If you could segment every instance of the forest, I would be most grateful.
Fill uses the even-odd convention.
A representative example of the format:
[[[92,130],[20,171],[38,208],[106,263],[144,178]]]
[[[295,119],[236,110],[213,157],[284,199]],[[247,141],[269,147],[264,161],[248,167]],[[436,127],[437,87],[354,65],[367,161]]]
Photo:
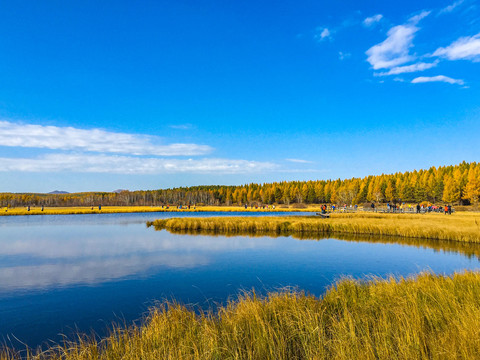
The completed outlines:
[[[480,201],[480,164],[463,162],[458,165],[434,167],[428,169],[401,173],[376,175],[359,178],[329,180],[289,181],[258,184],[254,183],[236,186],[211,185],[152,190],[109,192],[93,192],[62,194],[8,193],[0,193],[0,207],[35,206],[115,206],[208,205],[224,205],[299,204],[316,204],[320,203],[341,204],[363,204],[368,202],[383,203],[443,203],[469,205],[477,205]]]

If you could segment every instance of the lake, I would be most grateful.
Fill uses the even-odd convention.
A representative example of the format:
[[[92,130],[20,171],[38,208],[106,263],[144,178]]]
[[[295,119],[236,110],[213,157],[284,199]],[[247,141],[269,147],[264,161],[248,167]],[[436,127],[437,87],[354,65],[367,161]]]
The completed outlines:
[[[146,227],[145,222],[153,219],[181,216],[263,216],[268,214],[236,213],[144,213],[140,214],[116,214],[0,217],[0,340],[12,347],[22,348],[22,342],[34,347],[51,340],[59,342],[62,334],[70,336],[77,330],[102,336],[113,322],[130,324],[139,319],[158,301],[175,299],[183,303],[193,304],[203,309],[212,309],[230,299],[235,299],[239,291],[255,289],[258,294],[286,287],[294,287],[319,296],[335,281],[345,276],[364,278],[368,276],[408,276],[427,270],[447,274],[465,269],[478,269],[480,248],[473,245],[398,239],[353,237],[310,240],[291,237],[187,235],[175,234]],[[269,215],[289,215],[273,212]]]

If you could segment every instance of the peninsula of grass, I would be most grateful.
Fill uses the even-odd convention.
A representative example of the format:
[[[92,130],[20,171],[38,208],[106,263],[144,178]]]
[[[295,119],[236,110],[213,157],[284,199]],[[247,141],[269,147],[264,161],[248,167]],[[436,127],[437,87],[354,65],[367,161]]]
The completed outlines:
[[[254,293],[246,294],[214,312],[203,312],[177,304],[164,304],[152,309],[142,325],[131,327],[127,329],[115,328],[107,338],[100,340],[79,335],[78,340],[35,352],[19,353],[7,348],[0,356],[2,360],[23,358],[32,359],[177,359],[259,359],[266,360],[319,359],[475,359],[480,353],[480,272],[466,272],[449,276],[439,276],[431,274],[422,274],[415,278],[360,281],[345,279],[340,281],[319,298],[301,293],[285,292],[271,293],[265,297],[258,297]]]
[[[354,213],[352,214],[332,214],[329,219],[318,216],[288,216],[279,217],[275,216],[261,217],[213,217],[191,218],[174,218],[157,220],[147,223],[148,227],[153,225],[157,230],[166,229],[171,232],[187,231],[191,233],[207,231],[213,233],[230,235],[269,234],[289,235],[294,234],[312,235],[345,234],[357,234],[391,236],[426,239],[432,239],[480,243],[480,213],[458,213],[453,215],[433,214],[391,214],[369,213]]]

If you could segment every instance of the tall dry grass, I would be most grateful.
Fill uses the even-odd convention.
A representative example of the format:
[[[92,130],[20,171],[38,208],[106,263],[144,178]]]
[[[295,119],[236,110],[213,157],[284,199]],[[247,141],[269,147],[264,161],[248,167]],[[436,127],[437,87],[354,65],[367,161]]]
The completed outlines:
[[[26,358],[49,359],[227,359],[340,359],[477,359],[480,353],[480,273],[467,272],[449,277],[424,274],[415,278],[378,280],[363,282],[346,279],[337,283],[320,299],[300,293],[283,292],[273,293],[264,298],[259,298],[253,293],[242,295],[236,302],[231,302],[216,313],[199,314],[187,307],[176,304],[166,304],[152,309],[143,326],[137,326],[126,329],[116,328],[110,336],[100,341],[79,336],[79,340],[54,347],[34,355],[23,354]],[[19,358],[20,354],[10,351],[0,356],[2,360]]]
[[[377,235],[470,242],[480,243],[480,214],[470,214],[464,213],[451,215],[433,214],[395,214],[362,213],[358,214],[335,214],[326,219],[315,216],[261,217],[219,217],[197,218],[174,218],[154,221],[146,225],[152,225],[157,229],[166,229],[170,231],[200,231],[205,230],[219,233],[232,234],[267,233],[271,232],[279,234],[329,234],[340,233]]]

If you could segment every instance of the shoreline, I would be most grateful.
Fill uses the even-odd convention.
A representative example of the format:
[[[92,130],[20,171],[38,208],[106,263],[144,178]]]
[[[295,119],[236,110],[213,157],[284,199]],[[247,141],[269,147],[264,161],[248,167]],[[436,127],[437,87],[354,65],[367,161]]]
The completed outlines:
[[[303,208],[298,209],[294,208],[284,208],[276,207],[275,209],[247,208],[242,207],[212,206],[205,206],[193,208],[180,208],[173,207],[167,208],[147,206],[102,206],[101,211],[98,207],[88,207],[45,207],[42,212],[41,207],[31,207],[30,212],[24,207],[4,209],[6,208],[0,208],[0,216],[19,216],[42,215],[67,215],[100,214],[131,213],[145,213],[152,212],[175,213],[188,213],[211,212],[229,212],[233,213],[242,212],[263,213],[282,212],[319,212],[321,207]]]
[[[0,216],[60,215],[106,214],[123,213],[145,213],[152,212],[175,213],[188,213],[215,212],[236,213],[240,212],[257,213],[293,212],[306,213],[310,212],[321,213],[321,204],[313,204],[300,207],[293,206],[289,207],[282,205],[273,207],[270,205],[266,208],[259,207],[255,208],[240,206],[199,206],[188,208],[173,206],[168,207],[156,206],[102,206],[100,211],[98,206],[90,207],[92,206],[72,207],[44,207],[43,212],[40,206],[32,206],[29,211],[25,206],[13,208],[0,207]],[[364,211],[361,207],[357,211],[349,208],[345,211],[341,208],[331,213],[335,215],[343,214],[381,214],[385,213],[389,215],[418,215],[410,211],[393,213],[387,213],[386,208],[378,208],[378,212],[373,212],[369,210]],[[480,215],[479,211],[470,210],[458,211],[456,213],[467,214],[476,214]],[[440,212],[438,213],[423,213],[419,215],[440,215],[444,213]]]

